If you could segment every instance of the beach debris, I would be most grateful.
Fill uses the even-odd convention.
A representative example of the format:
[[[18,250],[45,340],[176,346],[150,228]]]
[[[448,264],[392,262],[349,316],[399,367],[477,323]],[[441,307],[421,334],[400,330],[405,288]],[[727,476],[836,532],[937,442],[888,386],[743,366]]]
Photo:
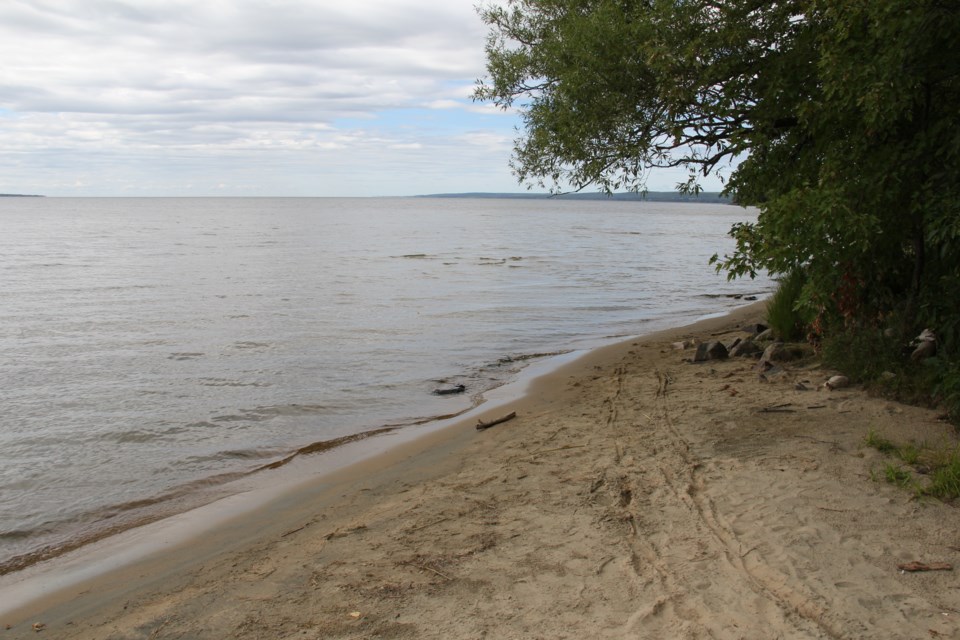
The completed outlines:
[[[710,360],[720,360],[728,358],[727,348],[720,341],[711,341],[709,342],[700,344],[697,348],[697,351],[693,358],[693,362],[702,362]]]
[[[792,407],[792,403],[785,403],[762,408],[757,411],[760,413],[792,413],[797,410],[788,407]]]
[[[349,617],[353,618],[354,619],[358,619],[362,617],[362,613],[358,611],[354,611],[354,612],[349,613]]]
[[[938,562],[926,563],[915,561],[898,564],[897,567],[900,571],[905,572],[945,571],[952,571],[953,567],[952,564],[944,562]]]
[[[43,631],[46,627],[45,623],[37,622],[36,622],[32,624],[32,628],[35,632],[39,632]]]
[[[831,391],[849,386],[849,380],[846,376],[836,375],[829,378],[821,387]]]
[[[696,345],[696,341],[692,339],[686,339],[681,341],[672,343],[672,347],[676,350],[685,350]]]
[[[919,361],[936,355],[936,337],[933,331],[929,329],[924,329],[912,344],[916,346],[909,358],[913,361]]]
[[[510,412],[509,414],[493,420],[485,422],[481,420],[477,422],[476,429],[479,430],[484,430],[502,423],[506,422],[515,418],[517,414],[514,412]]]
[[[466,388],[464,384],[459,384],[452,387],[442,388],[438,388],[433,391],[433,394],[438,395],[446,395],[459,394],[465,392]]]

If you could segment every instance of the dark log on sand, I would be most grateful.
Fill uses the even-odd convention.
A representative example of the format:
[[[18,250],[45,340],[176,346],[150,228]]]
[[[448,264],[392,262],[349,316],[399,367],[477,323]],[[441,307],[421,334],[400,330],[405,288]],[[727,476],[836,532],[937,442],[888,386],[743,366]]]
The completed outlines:
[[[484,430],[499,424],[509,421],[516,417],[516,412],[512,412],[497,419],[488,422],[478,421],[476,428],[478,430]]]
[[[948,571],[953,570],[953,566],[951,564],[944,562],[937,562],[927,563],[914,561],[897,565],[897,568],[902,571],[914,572],[935,571]]]

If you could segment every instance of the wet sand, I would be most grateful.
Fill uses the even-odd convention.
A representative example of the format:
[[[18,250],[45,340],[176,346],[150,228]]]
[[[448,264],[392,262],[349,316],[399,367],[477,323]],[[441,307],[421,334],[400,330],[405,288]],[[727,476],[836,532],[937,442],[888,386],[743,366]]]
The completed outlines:
[[[733,339],[741,326],[761,319],[762,308],[754,305],[733,314],[595,351],[536,380],[524,396],[297,487],[263,496],[253,511],[223,505],[210,529],[183,543],[176,532],[152,531],[148,557],[117,558],[117,568],[104,566],[126,548],[106,541],[85,557],[100,553],[102,572],[57,591],[51,578],[16,609],[0,615],[0,638],[50,637],[87,639],[242,638],[899,638],[960,637],[960,587],[953,571],[903,573],[896,566],[906,561],[955,562],[960,554],[960,511],[874,479],[889,459],[863,443],[870,430],[899,442],[954,443],[955,431],[932,412],[870,397],[857,388],[830,391],[817,388],[832,373],[805,361],[763,380],[750,359],[686,363],[693,353],[672,348],[679,339]],[[480,432],[473,424],[515,411],[517,418]]]

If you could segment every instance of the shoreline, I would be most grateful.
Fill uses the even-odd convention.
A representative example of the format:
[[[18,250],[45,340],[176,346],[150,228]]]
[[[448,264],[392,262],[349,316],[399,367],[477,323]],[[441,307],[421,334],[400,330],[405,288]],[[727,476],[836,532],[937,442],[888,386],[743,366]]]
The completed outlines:
[[[960,599],[946,571],[901,578],[895,560],[949,561],[960,516],[946,504],[917,505],[898,488],[872,481],[868,469],[883,462],[861,444],[867,428],[901,438],[906,423],[918,439],[951,437],[931,412],[866,397],[862,392],[798,391],[793,381],[818,379],[824,372],[797,366],[776,382],[758,382],[749,361],[733,360],[691,365],[670,344],[676,340],[736,335],[736,327],[762,316],[762,302],[724,316],[623,341],[587,352],[526,383],[523,396],[485,405],[449,424],[399,443],[389,437],[374,439],[385,447],[373,457],[268,496],[252,511],[237,512],[229,499],[221,501],[222,516],[212,528],[197,532],[198,511],[185,515],[183,525],[199,537],[183,543],[169,530],[160,533],[152,554],[127,565],[117,544],[101,544],[101,553],[120,564],[55,591],[49,583],[0,615],[7,637],[35,637],[34,622],[55,636],[65,633],[74,638],[255,637],[525,637],[543,636],[650,637],[910,637],[917,629],[950,635],[960,631]],[[473,425],[516,410],[518,419],[482,432]],[[761,411],[785,400],[795,408],[783,413]]]
[[[754,314],[763,309],[764,302],[752,301],[740,307],[700,315],[691,324],[674,327],[667,318],[660,323],[667,326],[639,336],[610,338],[591,348],[570,350],[527,365],[514,380],[484,392],[483,401],[454,415],[400,426],[386,426],[337,439],[337,446],[303,457],[298,449],[282,459],[247,472],[219,487],[228,493],[201,502],[182,511],[169,512],[117,529],[108,529],[0,576],[0,624],[5,615],[33,609],[32,605],[56,593],[163,553],[172,546],[182,545],[233,519],[249,517],[271,500],[295,495],[305,487],[317,482],[338,485],[354,475],[350,471],[379,472],[406,456],[409,447],[421,454],[421,440],[437,447],[474,420],[491,419],[487,414],[524,402],[540,378],[558,375],[558,371],[583,366],[582,361],[602,360],[628,342],[654,338],[658,335],[716,322],[727,323],[731,318]],[[323,471],[313,471],[303,467],[319,466],[327,462]],[[315,444],[302,449],[316,449]]]
[[[71,535],[63,535],[44,545],[22,552],[0,561],[0,588],[10,579],[35,566],[54,562],[65,555],[80,553],[87,547],[189,512],[204,508],[234,495],[257,491],[260,486],[279,482],[287,486],[296,486],[314,474],[310,468],[316,460],[315,456],[351,443],[387,436],[402,443],[427,431],[442,429],[459,420],[466,420],[475,413],[522,395],[529,380],[598,349],[633,339],[638,336],[595,337],[580,339],[581,346],[568,348],[555,353],[523,355],[519,360],[533,359],[506,381],[484,390],[467,406],[446,415],[426,416],[378,424],[367,422],[359,432],[304,444],[267,463],[242,469],[221,472],[215,476],[196,479],[170,487],[159,495],[141,498],[129,504],[109,505],[101,508],[114,514],[99,521],[90,521]],[[684,323],[722,317],[736,311],[737,306],[705,314],[680,313],[678,320]],[[369,452],[358,451],[349,455],[352,461],[376,455],[384,449],[381,443],[371,442]],[[657,332],[676,323],[669,318],[648,319],[652,328],[640,336]],[[730,305],[740,302],[743,295],[755,296],[764,294],[724,294],[716,297],[727,298]],[[272,473],[288,465],[283,474]],[[343,466],[334,462],[331,472]]]

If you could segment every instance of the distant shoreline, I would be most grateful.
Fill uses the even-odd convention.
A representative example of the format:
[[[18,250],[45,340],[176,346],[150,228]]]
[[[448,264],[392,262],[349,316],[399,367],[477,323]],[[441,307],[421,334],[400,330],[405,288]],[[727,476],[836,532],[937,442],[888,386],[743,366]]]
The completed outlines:
[[[408,196],[370,196],[377,198],[392,197],[396,198],[501,199],[522,199],[526,200],[541,199],[576,200],[598,201],[602,200],[619,201],[678,202],[691,202],[729,204],[737,204],[733,199],[718,192],[702,192],[696,196],[670,191],[652,191],[644,193],[572,193],[560,194],[509,192],[474,192],[423,194]],[[341,197],[339,196],[141,196],[152,198],[169,198],[192,197],[196,198],[229,197],[276,198],[293,197]],[[46,198],[41,194],[18,194],[0,193],[0,198]],[[91,196],[95,197],[129,197],[127,196]],[[76,197],[92,197],[90,196],[72,196]]]
[[[429,194],[414,196],[420,198],[480,198],[503,199],[540,199],[585,200],[641,201],[658,202],[712,202],[728,204],[734,204],[733,199],[718,192],[702,192],[696,195],[679,193],[674,191],[651,191],[645,193],[639,192],[615,193],[611,194],[601,193],[574,193],[560,194],[538,193],[520,193],[474,192]]]

